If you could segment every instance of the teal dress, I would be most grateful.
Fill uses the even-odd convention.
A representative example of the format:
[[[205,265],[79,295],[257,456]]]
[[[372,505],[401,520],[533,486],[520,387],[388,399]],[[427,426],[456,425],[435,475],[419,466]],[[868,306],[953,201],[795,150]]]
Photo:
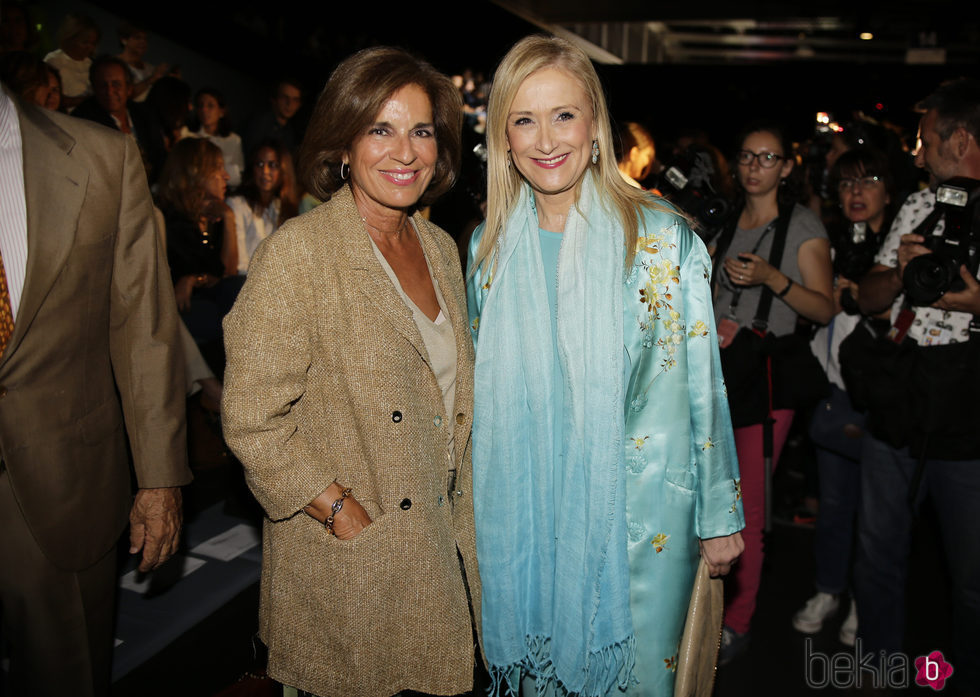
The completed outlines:
[[[736,454],[720,365],[709,284],[710,260],[704,247],[682,219],[665,211],[647,210],[633,265],[627,270],[623,284],[623,347],[626,357],[624,402],[626,491],[625,501],[626,539],[629,574],[629,609],[635,641],[635,663],[628,695],[672,696],[679,644],[699,556],[698,540],[729,535],[744,528]],[[491,283],[479,272],[468,276],[468,294],[474,339],[478,339],[480,316]],[[545,277],[549,277],[546,247],[541,246]],[[484,625],[496,609],[484,606]],[[483,227],[474,234],[471,250],[475,250]],[[477,535],[491,535],[494,531],[481,528],[478,520]],[[559,312],[563,298],[557,297]]]

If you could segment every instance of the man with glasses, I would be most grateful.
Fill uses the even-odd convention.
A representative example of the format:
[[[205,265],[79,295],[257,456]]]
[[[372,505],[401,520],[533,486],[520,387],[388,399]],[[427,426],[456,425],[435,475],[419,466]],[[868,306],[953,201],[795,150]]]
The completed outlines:
[[[928,235],[941,235],[951,225],[946,206],[937,206],[937,187],[957,176],[980,180],[980,81],[962,79],[945,83],[919,104],[921,119],[915,164],[929,172],[931,188],[910,195],[900,210],[876,258],[876,265],[860,283],[859,302],[863,314],[870,315],[891,307],[891,330],[874,344],[875,363],[893,365],[905,379],[881,372],[867,383],[868,427],[862,454],[862,486],[855,579],[863,654],[902,651],[905,620],[905,591],[913,510],[928,495],[934,500],[953,586],[953,685],[971,695],[980,689],[980,538],[980,284],[966,266],[959,266],[958,281],[930,305],[916,305],[906,299],[913,289],[905,272],[910,261],[932,251],[925,243]],[[980,182],[973,182],[966,188],[975,192]]]

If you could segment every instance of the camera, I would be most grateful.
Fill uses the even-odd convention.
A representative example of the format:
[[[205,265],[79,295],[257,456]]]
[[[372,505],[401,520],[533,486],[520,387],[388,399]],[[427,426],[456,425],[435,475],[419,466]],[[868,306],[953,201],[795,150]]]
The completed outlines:
[[[872,267],[878,250],[879,240],[869,229],[865,222],[856,222],[851,224],[846,233],[837,240],[834,263],[834,271],[836,276],[844,277],[855,282],[860,280]],[[859,314],[859,308],[848,287],[841,292],[840,304],[843,310],[848,314],[852,315]]]
[[[935,234],[937,219],[928,231],[915,231],[925,237],[924,246],[930,249],[930,253],[916,257],[907,264],[903,276],[903,282],[906,296],[913,306],[928,306],[940,298],[945,292],[962,290],[965,286],[959,271],[961,265],[965,265],[972,275],[976,275],[980,258],[980,209],[977,203],[980,198],[980,181],[963,177],[957,177],[947,181],[938,187],[936,194],[936,211],[945,222],[944,228],[939,234]]]
[[[717,173],[710,154],[694,145],[682,152],[661,176],[657,187],[664,197],[695,218],[695,231],[704,240],[712,239],[723,227],[733,212],[733,205],[722,195],[716,191],[711,179]]]

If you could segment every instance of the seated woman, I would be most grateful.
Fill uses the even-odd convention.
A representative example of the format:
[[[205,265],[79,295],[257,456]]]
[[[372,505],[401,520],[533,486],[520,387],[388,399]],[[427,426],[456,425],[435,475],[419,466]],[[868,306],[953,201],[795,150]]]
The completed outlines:
[[[221,321],[233,305],[243,280],[237,276],[237,239],[234,228],[234,218],[224,200],[227,178],[220,149],[205,139],[186,139],[177,143],[170,152],[160,175],[157,198],[166,223],[166,246],[178,307],[185,323],[212,369],[219,373],[223,366],[223,354]]]
[[[144,27],[128,22],[123,22],[118,28],[118,36],[122,51],[118,55],[129,67],[133,77],[133,88],[131,100],[141,102],[145,100],[150,89],[156,81],[168,74],[170,68],[167,63],[162,63],[156,66],[146,63],[143,58],[147,50],[147,35]]]
[[[0,79],[8,88],[27,102],[44,107],[48,100],[50,88],[48,66],[33,54],[26,51],[14,51],[0,55]]]
[[[274,232],[285,220],[296,215],[297,209],[293,169],[288,151],[278,141],[268,140],[262,142],[251,155],[245,181],[238,194],[229,198],[226,202],[233,212],[238,240],[238,274],[245,274],[251,257],[259,243]]]
[[[214,88],[206,87],[197,92],[194,99],[196,120],[199,128],[195,131],[188,130],[186,134],[208,139],[221,149],[229,179],[228,184],[233,190],[241,185],[245,163],[241,137],[232,128],[223,94]]]
[[[90,17],[80,15],[68,14],[58,31],[58,49],[49,53],[44,57],[44,61],[58,70],[62,81],[62,105],[70,111],[92,93],[92,88],[89,72],[92,60],[100,39],[100,29]]]

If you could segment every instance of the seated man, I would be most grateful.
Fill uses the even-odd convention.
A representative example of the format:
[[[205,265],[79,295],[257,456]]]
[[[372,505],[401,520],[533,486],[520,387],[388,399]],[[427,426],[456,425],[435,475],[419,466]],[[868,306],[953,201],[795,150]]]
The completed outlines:
[[[95,58],[89,71],[94,94],[78,106],[72,115],[90,120],[133,136],[139,146],[151,183],[155,181],[166,155],[160,131],[145,106],[131,101],[133,89],[132,75],[126,63],[116,56],[106,55]]]

